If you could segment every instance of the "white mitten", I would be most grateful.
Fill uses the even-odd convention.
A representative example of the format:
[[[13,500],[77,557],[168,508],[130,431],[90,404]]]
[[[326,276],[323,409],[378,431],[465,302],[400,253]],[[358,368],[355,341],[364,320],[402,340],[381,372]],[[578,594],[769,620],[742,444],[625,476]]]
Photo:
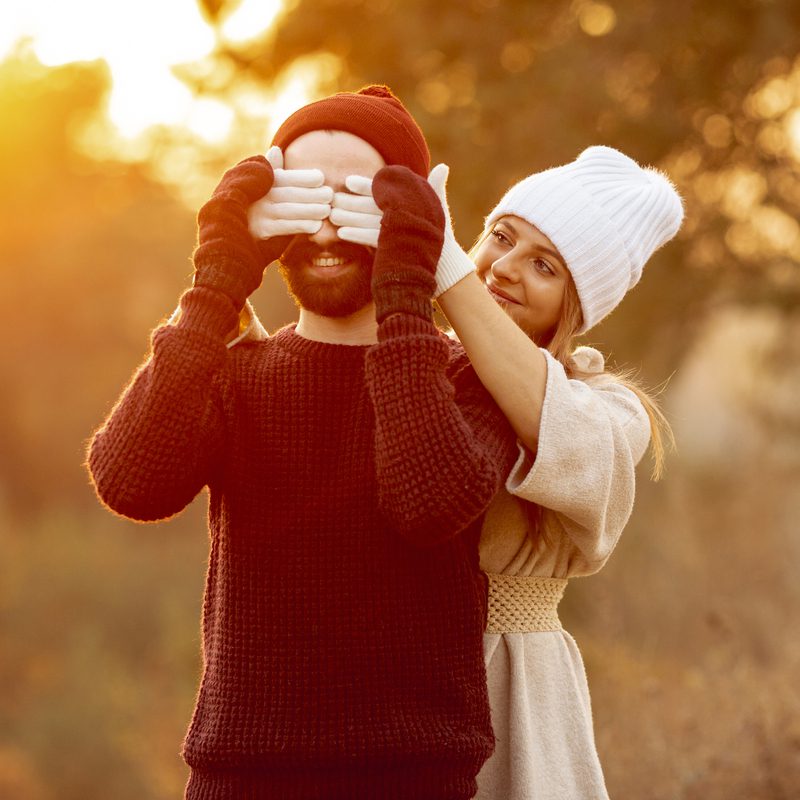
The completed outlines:
[[[429,174],[428,181],[438,196],[444,210],[446,223],[443,245],[436,272],[436,289],[434,293],[434,298],[439,296],[476,269],[474,263],[457,242],[454,234],[446,194],[446,183],[450,168],[444,163],[435,166]]]
[[[324,185],[324,175],[319,169],[299,170],[287,170],[283,168],[283,155],[279,147],[272,146],[265,155],[273,168],[274,182],[269,192],[248,208],[248,225],[251,235],[257,239],[266,239],[278,236],[298,234],[314,234],[320,230],[322,223],[330,214],[333,189]]]
[[[383,213],[374,200],[372,194],[372,180],[363,176],[351,175],[346,178],[345,185],[349,192],[338,192],[334,194],[330,222],[337,227],[337,235],[342,240],[377,248],[381,221]]]

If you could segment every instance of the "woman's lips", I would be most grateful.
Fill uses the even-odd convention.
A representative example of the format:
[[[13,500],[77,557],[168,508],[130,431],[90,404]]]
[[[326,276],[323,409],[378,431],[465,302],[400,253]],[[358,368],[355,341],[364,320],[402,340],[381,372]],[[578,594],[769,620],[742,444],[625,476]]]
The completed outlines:
[[[520,304],[519,302],[511,297],[507,294],[488,283],[485,284],[488,290],[495,298],[507,303],[516,304]]]

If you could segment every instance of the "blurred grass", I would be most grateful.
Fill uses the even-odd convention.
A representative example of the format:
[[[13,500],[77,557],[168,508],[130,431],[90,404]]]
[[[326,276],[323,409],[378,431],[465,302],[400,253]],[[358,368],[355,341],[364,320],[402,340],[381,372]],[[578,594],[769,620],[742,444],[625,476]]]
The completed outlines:
[[[800,796],[800,639],[800,588],[796,579],[800,498],[797,494],[798,469],[778,470],[768,460],[737,464],[727,477],[698,470],[675,458],[664,484],[640,483],[638,505],[613,558],[599,575],[571,583],[563,615],[565,626],[574,633],[583,652],[590,681],[598,746],[612,797],[660,800],[786,800]]]
[[[692,466],[674,459],[667,480],[662,485],[641,484],[639,504],[614,556],[602,574],[572,583],[561,615],[582,649],[590,679],[598,744],[612,797],[666,800],[791,800],[800,791],[800,654],[798,602],[795,471],[771,472],[769,483],[758,480],[766,465],[753,463],[729,478],[698,473]],[[0,700],[0,793],[3,800],[163,800],[180,796],[187,772],[178,749],[190,717],[199,674],[199,613],[206,554],[205,499],[203,494],[180,518],[155,526],[135,525],[92,507],[81,513],[51,510],[30,521],[1,520],[0,638],[15,645],[0,653],[0,686],[9,687]]]
[[[0,705],[0,796],[6,800],[82,800],[106,798],[159,800],[181,796],[186,771],[178,750],[191,714],[199,671],[199,617],[207,538],[202,501],[176,520],[156,527],[141,526],[118,519],[99,509],[83,513],[49,510],[38,519],[20,522],[7,518],[1,522],[3,559],[0,570],[0,635],[6,644],[0,656],[0,685],[6,687]]]

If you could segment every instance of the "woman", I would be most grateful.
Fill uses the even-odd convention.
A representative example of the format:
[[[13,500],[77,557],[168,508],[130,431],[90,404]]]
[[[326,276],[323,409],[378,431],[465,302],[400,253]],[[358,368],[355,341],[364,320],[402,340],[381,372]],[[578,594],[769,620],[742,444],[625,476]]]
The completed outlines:
[[[475,272],[449,236],[439,267],[440,303],[480,377],[517,431],[521,455],[507,482],[508,492],[498,496],[488,512],[481,541],[481,566],[489,576],[490,610],[484,645],[497,750],[478,776],[479,799],[606,798],[607,794],[594,742],[588,686],[578,647],[558,621],[557,605],[569,578],[597,572],[609,557],[633,508],[635,467],[652,439],[656,477],[661,471],[666,423],[650,397],[622,377],[605,371],[603,355],[591,348],[573,349],[572,340],[604,318],[637,282],[651,253],[675,235],[683,217],[681,200],[666,177],[607,147],[591,147],[570,164],[530,176],[510,189],[491,213],[474,252]],[[444,175],[432,176],[440,188]]]
[[[602,354],[591,348],[572,349],[572,339],[604,318],[637,282],[651,253],[675,235],[684,216],[680,199],[667,178],[608,147],[591,147],[570,164],[532,175],[510,189],[491,213],[471,259],[458,246],[449,225],[437,273],[438,301],[470,358],[477,373],[514,428],[520,443],[519,459],[486,516],[481,543],[481,565],[489,579],[489,616],[484,646],[497,750],[478,775],[479,800],[597,799],[608,797],[594,741],[587,681],[578,647],[558,621],[557,606],[569,578],[597,572],[608,559],[633,508],[634,468],[652,440],[656,476],[660,473],[663,455],[662,433],[669,430],[652,399],[621,376],[606,372]],[[370,182],[354,178],[347,181],[348,193],[335,194],[331,216],[341,239],[376,246],[381,214],[372,201]],[[440,164],[429,178],[447,209],[444,190],[447,168]]]

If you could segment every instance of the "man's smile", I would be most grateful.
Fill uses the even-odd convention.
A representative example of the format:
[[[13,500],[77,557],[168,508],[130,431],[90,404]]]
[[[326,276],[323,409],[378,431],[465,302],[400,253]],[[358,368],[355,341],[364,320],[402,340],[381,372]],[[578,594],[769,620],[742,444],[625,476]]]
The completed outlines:
[[[340,256],[335,256],[325,253],[323,253],[311,259],[309,268],[312,274],[322,277],[334,277],[342,273],[353,263],[350,259]]]

